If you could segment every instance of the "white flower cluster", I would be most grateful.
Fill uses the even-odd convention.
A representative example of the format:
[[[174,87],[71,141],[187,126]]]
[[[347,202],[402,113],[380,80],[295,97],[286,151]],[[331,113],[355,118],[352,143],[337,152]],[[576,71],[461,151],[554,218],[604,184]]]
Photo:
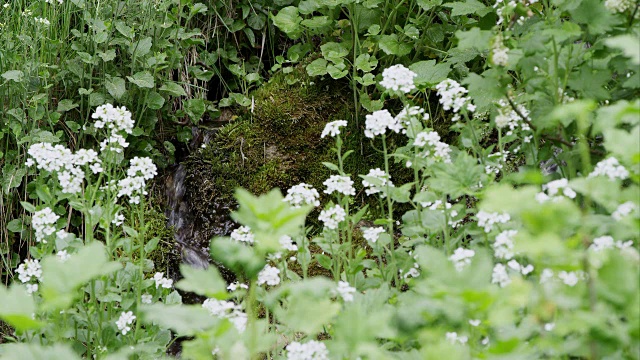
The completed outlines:
[[[414,79],[418,75],[401,64],[397,64],[385,69],[382,74],[383,79],[380,83],[385,89],[395,91],[399,91],[403,93],[408,93],[414,89],[415,90]]]
[[[500,66],[507,66],[509,58],[508,53],[509,49],[505,46],[503,42],[502,35],[498,35],[494,40],[492,46],[492,50],[491,59],[494,64]]]
[[[494,224],[507,223],[511,219],[509,213],[503,213],[501,214],[496,212],[490,213],[483,211],[479,211],[476,215],[478,222],[478,226],[483,227],[486,233],[489,233],[492,229]]]
[[[354,299],[354,295],[356,291],[356,287],[351,287],[349,283],[344,281],[340,281],[336,289],[337,294],[340,295],[345,302],[352,302]]]
[[[52,173],[56,173],[63,192],[73,194],[80,192],[85,175],[82,167],[88,165],[91,170],[94,174],[102,171],[101,162],[97,153],[93,150],[80,149],[74,154],[68,149],[61,145],[53,145],[49,143],[38,143],[30,146],[27,153],[32,157],[26,160],[25,165],[29,167],[36,164],[37,169],[44,170]]]
[[[507,268],[502,264],[499,263],[494,266],[492,273],[492,278],[491,282],[497,284],[501,287],[504,287],[511,283],[511,280],[507,272]]]
[[[56,1],[56,0],[45,0],[46,3],[53,4],[55,5]],[[63,4],[63,0],[57,0],[57,3],[59,4]]]
[[[334,137],[339,134],[340,134],[340,128],[343,127],[347,126],[347,121],[345,120],[339,120],[331,122],[330,122],[326,124],[324,129],[322,133],[321,134],[321,138],[323,138],[329,135],[332,137]]]
[[[458,216],[458,210],[452,210],[452,204],[448,202],[442,202],[442,200],[436,200],[433,202],[420,202],[420,205],[425,208],[432,210],[440,210],[445,216],[448,209],[449,213],[449,217],[448,224],[453,228],[458,227],[464,218],[456,220],[452,219]]]
[[[606,0],[605,2],[605,6],[609,11],[622,13],[627,11],[627,10],[631,9],[635,6],[635,2],[632,0]]]
[[[458,343],[463,345],[467,343],[468,341],[468,337],[466,336],[460,336],[455,332],[447,332],[445,336],[446,336],[446,340],[447,340],[453,344]]]
[[[433,156],[436,160],[440,160],[446,163],[451,163],[450,154],[451,150],[448,144],[440,141],[440,137],[438,133],[434,131],[424,131],[417,134],[414,140],[413,145],[417,147],[422,148],[427,147],[425,150],[417,155],[424,157],[428,157]]]
[[[129,200],[132,204],[140,204],[140,195],[147,195],[146,186],[146,180],[152,179],[157,173],[157,168],[150,158],[144,157],[145,158],[134,157],[130,162],[130,166],[127,172],[127,177],[118,181],[118,190],[117,197],[128,196]]]
[[[33,280],[38,281],[41,279],[42,273],[42,269],[38,259],[27,259],[21,264],[20,264],[16,271],[18,275],[19,280],[23,283],[27,283]],[[38,284],[27,284],[27,292],[31,294],[32,293],[38,290]]]
[[[348,176],[332,175],[326,180],[322,183],[328,188],[323,192],[331,195],[334,191],[340,193],[344,195],[355,195],[355,189],[353,186],[353,182]]]
[[[366,176],[374,178],[380,183],[379,185],[370,183],[366,180],[361,181],[363,185],[366,189],[365,194],[370,195],[382,192],[381,197],[385,197],[384,191],[385,191],[387,186],[392,187],[394,186],[390,179],[390,176],[384,171],[378,168],[374,169],[370,169],[369,173]]]
[[[430,117],[428,113],[426,113],[424,109],[418,106],[405,106],[395,117],[396,121],[403,127],[402,133],[406,133],[406,128],[412,128],[411,120],[414,118],[422,122],[427,122]]]
[[[385,232],[385,229],[382,227],[373,227],[367,228],[363,227],[362,229],[363,236],[368,242],[372,243],[376,243],[378,239],[380,234]]]
[[[135,314],[134,316],[131,310],[126,312],[122,312],[119,318],[116,322],[116,324],[118,328],[118,330],[122,332],[122,335],[126,335],[130,330],[131,332],[131,326],[130,326],[134,321],[136,318]]]
[[[451,121],[457,121],[460,119],[459,110],[465,109],[470,112],[475,111],[475,105],[472,104],[470,99],[465,96],[468,91],[457,82],[450,79],[446,79],[438,84],[436,87],[438,95],[440,98],[439,102],[443,105],[444,110],[452,110],[455,114]]]
[[[95,128],[108,128],[108,138],[101,142],[100,146],[102,151],[108,150],[120,153],[129,145],[122,133],[131,134],[133,130],[134,122],[131,113],[124,107],[115,107],[111,104],[104,104],[106,105],[99,106],[92,115],[92,118],[97,120],[94,124]]]
[[[416,278],[419,276],[420,276],[419,265],[418,263],[414,263],[412,267],[405,273],[404,272],[403,278],[406,280],[411,277]],[[399,269],[399,273],[403,274],[403,269]]]
[[[507,260],[512,259],[514,255],[513,251],[514,245],[513,237],[517,234],[517,230],[505,230],[496,236],[495,241],[492,246],[494,250],[494,253],[497,258]]]
[[[50,21],[48,19],[40,17],[34,17],[34,21],[37,23],[42,24],[48,26],[50,25]]]
[[[472,262],[471,261],[475,254],[475,251],[459,247],[454,252],[454,254],[449,257],[449,260],[453,262],[455,267],[457,271],[461,271]]]
[[[155,282],[156,289],[160,287],[168,289],[172,287],[173,281],[172,279],[164,278],[163,273],[164,272],[158,272],[156,273],[155,273],[153,278]]]
[[[516,129],[520,128],[524,131],[529,131],[531,130],[530,126],[526,123],[518,113],[519,112],[525,118],[529,116],[529,111],[521,104],[516,105],[518,112],[511,108],[507,101],[503,100],[499,100],[496,104],[498,113],[495,118],[495,124],[498,129],[508,127],[507,136],[511,136]]]
[[[146,304],[151,304],[153,299],[153,296],[150,294],[146,293],[141,295],[141,303]]]
[[[241,306],[229,301],[226,301],[214,299],[206,299],[203,304],[202,307],[209,311],[211,315],[215,317],[228,319],[236,328],[241,333],[245,331],[248,319],[247,314],[243,312]]]
[[[266,284],[272,286],[278,285],[280,282],[280,278],[279,276],[280,270],[276,268],[269,265],[267,265],[258,273],[258,279],[257,284],[260,285]]]
[[[335,206],[328,209],[322,210],[319,216],[319,220],[323,222],[325,227],[332,230],[337,229],[339,223],[346,219],[346,213],[344,209],[339,205],[335,205]]]
[[[236,229],[232,232],[230,236],[232,240],[253,244],[254,242],[254,236],[251,230],[248,226],[240,226],[242,227]]]
[[[554,180],[542,186],[542,192],[536,194],[536,199],[539,203],[543,203],[549,201],[558,201],[562,198],[561,194],[571,199],[576,197],[575,191],[568,186],[568,180],[565,178],[562,179]]]
[[[61,262],[66,262],[70,257],[70,256],[67,251],[68,250],[59,250],[56,255]]]
[[[397,133],[401,132],[403,129],[402,123],[401,123],[399,118],[395,118],[386,110],[378,110],[371,114],[366,115],[365,128],[365,136],[369,138],[374,138],[375,136],[385,134],[387,129],[391,130]]]
[[[511,153],[507,150],[501,151],[503,152],[498,151],[489,155],[488,154],[488,159],[494,163],[487,164],[485,167],[485,172],[488,176],[493,173],[498,174],[504,168],[504,164],[507,162],[509,153]]]
[[[291,237],[287,235],[284,235],[280,237],[279,242],[282,247],[287,251],[298,251],[298,247],[297,246],[293,241]],[[276,260],[281,258],[282,254],[281,252],[277,252],[268,256],[271,260]]]
[[[632,213],[632,212],[637,211],[638,207],[634,202],[630,201],[628,201],[618,206],[615,211],[611,215],[614,220],[619,221],[628,216]]]
[[[517,272],[519,272],[523,275],[527,275],[532,272],[533,272],[534,268],[534,266],[530,264],[525,266],[521,265],[519,262],[514,259],[511,259],[507,264],[508,267],[513,270]]]
[[[611,180],[619,179],[623,180],[629,177],[629,173],[625,167],[619,164],[618,160],[614,157],[610,157],[597,163],[595,168],[589,175],[589,177],[602,176],[607,176]]]
[[[235,291],[239,288],[246,289],[248,289],[248,285],[241,283],[240,283],[236,281],[227,286],[227,290],[231,291],[231,292]]]
[[[48,206],[47,208],[34,212],[32,219],[32,225],[35,231],[36,241],[37,242],[47,243],[46,237],[53,234],[56,231],[55,224],[60,217],[53,212]]]
[[[633,247],[633,241],[631,240],[625,242],[621,241],[615,241],[613,237],[609,236],[603,236],[593,239],[593,243],[589,246],[589,250],[591,250],[595,252],[599,252],[604,250],[616,248],[623,250],[629,248]]]
[[[297,208],[303,205],[309,205],[318,206],[320,205],[319,198],[319,194],[317,190],[310,185],[305,183],[301,183],[292,187],[287,191],[287,195],[284,199],[284,201],[288,202],[292,207]]]
[[[287,353],[287,360],[329,360],[329,353],[324,343],[312,340],[308,342],[303,344],[298,342],[293,342],[286,346]]]
[[[579,281],[579,280],[584,278],[584,273],[580,271],[581,272],[573,272],[575,271],[568,272],[564,271],[560,271],[558,274],[558,278],[562,280],[565,284],[571,287],[575,286]]]

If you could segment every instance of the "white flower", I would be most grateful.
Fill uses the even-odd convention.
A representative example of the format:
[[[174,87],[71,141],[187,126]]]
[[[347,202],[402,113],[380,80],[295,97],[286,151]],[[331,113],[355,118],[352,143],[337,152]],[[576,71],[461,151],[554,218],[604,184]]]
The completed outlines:
[[[400,64],[397,64],[385,69],[382,74],[383,79],[379,84],[388,90],[399,91],[405,93],[407,93],[416,88],[413,81],[417,74]]]
[[[618,206],[615,211],[611,215],[613,219],[619,221],[626,217],[633,212],[637,210],[638,206],[633,202],[632,201],[628,201]]]
[[[283,200],[287,202],[292,206],[296,208],[302,205],[307,205],[320,206],[319,195],[318,191],[308,184],[304,183],[301,183],[292,187],[287,191],[287,195]]]
[[[141,302],[144,304],[151,304],[152,302],[152,295],[151,295],[147,293],[141,295]]]
[[[287,355],[287,360],[329,360],[329,353],[324,343],[312,340],[308,342],[303,344],[298,342],[292,342],[286,347]]]
[[[134,123],[131,114],[125,107],[115,107],[111,104],[106,104],[98,107],[92,116],[93,119],[97,119],[94,125],[97,128],[104,128],[105,126],[115,132],[123,131],[128,134],[132,134]]]
[[[490,282],[497,284],[501,287],[507,286],[507,285],[511,283],[511,279],[510,279],[505,266],[502,264],[496,264],[493,269],[492,276],[492,281]]]
[[[345,302],[350,302],[354,300],[354,296],[353,295],[356,291],[355,287],[351,287],[349,283],[344,281],[340,281],[336,289],[337,292],[342,298]]]
[[[367,228],[363,227],[362,230],[363,236],[367,241],[372,243],[376,243],[378,239],[380,234],[385,232],[385,231],[383,227],[375,227]]]
[[[559,278],[567,285],[571,287],[575,286],[578,282],[579,281],[579,277],[577,272],[570,272],[562,271],[558,274],[558,278]]]
[[[332,137],[334,137],[339,134],[340,134],[340,127],[348,126],[347,125],[347,121],[345,120],[339,120],[331,122],[330,122],[326,124],[324,129],[321,135],[321,139],[329,135]]]
[[[552,181],[542,186],[542,190],[547,192],[539,193],[536,196],[536,200],[541,203],[551,200],[556,201],[560,200],[562,194],[563,195],[571,199],[575,198],[577,194],[576,195],[575,191],[568,186],[568,180],[565,178]]]
[[[232,240],[249,243],[252,244],[254,243],[254,236],[249,227],[245,226],[241,226],[240,228],[236,229],[232,232],[230,236]]]
[[[512,258],[514,255],[513,251],[514,245],[513,237],[517,234],[517,230],[506,230],[497,235],[494,244],[492,245],[494,250],[495,256],[498,258],[507,260]]]
[[[257,284],[260,285],[266,284],[272,286],[278,285],[280,282],[280,278],[279,276],[280,270],[276,268],[269,265],[266,265],[260,272],[258,275],[258,279]]]
[[[387,129],[391,130],[397,133],[403,129],[402,125],[398,119],[393,117],[389,112],[390,111],[386,110],[378,110],[371,114],[366,115],[365,128],[365,136],[369,138],[373,138],[378,135],[381,135],[385,133]]]
[[[37,291],[38,289],[38,284],[28,284],[26,285],[27,289],[27,293],[30,294],[31,294]]]
[[[453,344],[458,343],[465,345],[468,341],[468,337],[466,336],[460,336],[455,332],[447,332],[445,336],[447,340]]]
[[[528,266],[521,267],[521,271],[522,275],[526,275],[534,271],[534,266],[530,264],[526,265]]]
[[[345,195],[355,195],[355,189],[353,186],[353,181],[349,177],[345,176],[336,175],[332,175],[329,179],[325,180],[323,184],[328,188],[323,192],[331,195],[334,191]]]
[[[123,215],[118,212],[117,212],[114,217],[112,221],[112,224],[116,225],[114,226],[118,226],[122,225],[125,219],[124,215]]]
[[[615,242],[612,236],[602,236],[594,239],[592,245],[588,248],[591,250],[597,252],[607,249],[610,249],[614,247]]]
[[[465,267],[471,263],[471,259],[475,256],[475,251],[459,247],[454,252],[454,254],[449,257],[449,260],[453,262],[455,267],[457,271],[462,271]]]
[[[494,64],[500,66],[506,66],[509,60],[508,53],[509,49],[504,45],[502,35],[498,35],[494,40],[492,47],[492,54],[491,59]]]
[[[153,278],[155,282],[156,288],[156,289],[160,287],[168,289],[172,287],[173,281],[173,280],[166,278],[163,277],[163,273],[161,272],[156,272]]]
[[[56,255],[57,255],[58,259],[62,262],[66,262],[70,257],[66,250],[60,250],[62,251],[58,251]]]
[[[544,325],[544,330],[547,331],[552,331],[555,327],[555,323],[547,323],[545,324]]]
[[[518,112],[513,109],[507,101],[501,99],[496,104],[498,113],[494,119],[496,128],[500,129],[508,127],[506,134],[508,136],[513,134],[513,132],[519,128],[525,131],[530,131],[531,129],[529,125],[524,121],[520,115],[521,114],[527,119],[529,115],[529,110],[522,105],[516,105]]]
[[[450,154],[451,150],[448,144],[440,141],[440,137],[438,133],[434,131],[422,131],[416,135],[413,145],[420,148],[426,148],[421,152],[417,156],[426,157],[432,157],[447,163],[451,162]]]
[[[635,4],[633,0],[606,0],[604,5],[609,11],[622,13],[628,10],[634,8]]]
[[[24,283],[31,281],[32,277],[38,280],[42,277],[42,269],[38,259],[27,259],[21,264],[20,264],[16,271],[19,275],[19,280]]]
[[[34,17],[34,21],[37,23],[42,24],[48,26],[50,25],[50,21],[48,19],[40,17]]]
[[[134,316],[131,310],[126,312],[122,312],[119,318],[116,322],[119,331],[121,331],[123,335],[126,335],[130,330],[131,332],[131,327],[128,325],[131,325],[136,318],[135,314]]]
[[[477,319],[472,319],[468,321],[470,325],[474,326],[475,327],[479,326],[481,322],[481,320]]]
[[[416,278],[419,276],[420,276],[419,268],[419,264],[415,263],[414,263],[412,268],[409,269],[403,276],[403,277],[405,280],[411,277]],[[402,272],[402,269],[400,269],[399,272]]]
[[[476,214],[478,221],[478,226],[483,227],[486,233],[489,233],[492,229],[494,224],[503,223],[507,223],[510,219],[510,215],[506,213],[501,214],[496,212],[490,213],[483,211],[481,211]]]
[[[32,217],[32,225],[35,231],[36,241],[39,242],[47,243],[46,237],[53,234],[56,230],[55,224],[60,217],[53,212],[50,207],[48,207],[41,210],[35,212]]]
[[[619,179],[623,180],[629,177],[629,173],[624,166],[620,165],[617,159],[613,157],[611,157],[597,163],[595,168],[589,175],[589,177],[602,176],[607,176],[611,180]]]
[[[550,280],[553,279],[554,273],[551,269],[547,268],[544,268],[542,272],[540,278],[540,283],[546,283]]]
[[[202,306],[209,311],[211,315],[215,317],[228,319],[236,328],[241,333],[245,331],[248,318],[246,313],[243,312],[240,306],[232,302],[213,299],[206,299]]]
[[[332,230],[337,228],[339,223],[346,219],[346,213],[344,209],[339,205],[335,205],[335,206],[328,209],[322,210],[318,219],[323,222],[325,227]]]
[[[461,109],[465,109],[470,112],[474,111],[475,107],[465,95],[468,91],[457,82],[450,79],[446,79],[438,84],[436,87],[438,95],[440,98],[440,102],[443,106],[444,110],[451,110],[455,113],[458,113]],[[460,118],[457,116],[451,120],[455,121]]]
[[[237,290],[239,288],[248,289],[248,285],[237,282],[235,282],[228,285],[227,289],[232,292]]]
[[[381,184],[373,184],[364,179],[362,182],[363,186],[366,188],[365,193],[368,195],[370,195],[385,191],[387,186],[392,187],[394,186],[390,179],[390,176],[384,171],[378,168],[374,169],[370,169],[369,173],[365,176],[374,178]],[[383,199],[387,195],[382,194]]]
[[[283,235],[279,240],[280,245],[285,249],[289,251],[298,251],[298,248],[296,244],[294,244],[291,237],[287,235]]]
[[[127,171],[127,176],[132,177],[140,176],[147,180],[153,179],[157,174],[157,169],[151,158],[145,157],[134,157],[130,162],[130,166]]]

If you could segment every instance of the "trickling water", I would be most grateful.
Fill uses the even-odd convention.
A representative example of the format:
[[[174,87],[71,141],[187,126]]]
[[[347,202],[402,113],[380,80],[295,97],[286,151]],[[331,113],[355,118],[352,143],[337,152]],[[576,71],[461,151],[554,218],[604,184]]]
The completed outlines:
[[[230,233],[234,225],[230,218],[231,204],[221,204],[213,200],[206,199],[210,204],[206,218],[196,218],[192,211],[192,203],[206,200],[202,199],[189,199],[188,187],[190,187],[187,167],[181,162],[166,179],[165,186],[167,226],[173,228],[176,248],[181,252],[181,262],[196,268],[205,269],[211,264],[209,252],[209,242],[213,236],[224,236]],[[189,147],[193,149],[199,149],[201,145],[209,143],[216,131],[207,130],[203,131],[194,126],[193,130],[193,139]],[[233,274],[220,265],[213,263],[220,269],[223,276],[228,280],[233,279]]]

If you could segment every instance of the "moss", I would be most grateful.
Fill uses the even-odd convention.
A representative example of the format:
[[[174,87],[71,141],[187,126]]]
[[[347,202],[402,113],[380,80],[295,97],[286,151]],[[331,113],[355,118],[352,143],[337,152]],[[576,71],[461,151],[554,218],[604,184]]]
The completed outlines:
[[[173,230],[167,227],[167,218],[161,209],[164,207],[158,195],[156,189],[152,189],[152,196],[145,214],[145,223],[146,227],[145,240],[145,244],[155,238],[158,238],[158,245],[154,250],[147,254],[147,258],[153,262],[156,271],[162,272],[166,273],[170,278],[178,275],[181,258],[180,253],[174,245],[174,237]]]

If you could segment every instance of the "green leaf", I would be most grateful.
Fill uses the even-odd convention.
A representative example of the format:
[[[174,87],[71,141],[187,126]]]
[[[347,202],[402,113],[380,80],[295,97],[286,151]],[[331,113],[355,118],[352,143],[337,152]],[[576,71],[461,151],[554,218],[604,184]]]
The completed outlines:
[[[380,49],[384,51],[388,55],[395,55],[401,57],[409,54],[413,48],[412,43],[407,43],[399,41],[398,37],[395,33],[390,35],[382,35],[378,43]]]
[[[75,291],[78,287],[97,277],[111,273],[121,268],[120,264],[116,262],[112,262],[108,260],[104,245],[98,241],[94,241],[88,245],[84,246],[75,254],[71,255],[67,261],[63,262],[54,256],[46,257],[42,262],[42,268],[43,272],[41,284],[41,292],[45,301],[43,307],[51,311],[62,309],[66,308],[72,304],[73,300],[81,294]]]
[[[1,75],[4,79],[9,80],[11,80],[15,82],[22,82],[24,77],[24,73],[22,71],[18,70],[11,70],[6,72]]]
[[[345,77],[348,73],[348,69],[346,69],[346,67],[342,62],[342,66],[338,66],[331,64],[330,63],[327,67],[327,71],[330,76],[334,79],[339,79]]]
[[[116,55],[116,53],[114,49],[108,49],[107,51],[103,52],[98,52],[97,56],[101,57],[104,62],[108,62],[115,59]]]
[[[418,6],[420,6],[423,10],[427,11],[433,8],[442,4],[442,0],[417,0],[416,2]]]
[[[203,99],[190,99],[182,103],[185,111],[194,124],[197,124],[201,119],[206,109],[205,103]]]
[[[214,298],[222,300],[227,298],[228,294],[226,289],[227,285],[225,280],[221,276],[219,272],[216,268],[211,266],[205,270],[196,269],[188,265],[181,264],[180,270],[184,278],[177,283],[176,287],[182,290],[195,293],[210,298]]]
[[[209,312],[200,306],[171,305],[157,304],[141,306],[140,311],[144,322],[149,323],[153,323],[165,328],[171,329],[181,336],[192,336],[197,333],[213,327],[221,322],[220,320],[210,315]]]
[[[343,59],[349,54],[349,50],[343,44],[334,42],[329,42],[321,45],[321,51],[324,58],[336,64],[343,63]]]
[[[450,71],[450,66],[444,63],[436,64],[436,60],[427,60],[415,63],[409,66],[409,69],[416,73],[417,75],[414,79],[414,83],[418,86],[424,85],[431,88],[447,78]]]
[[[153,88],[154,86],[154,79],[152,75],[149,71],[143,71],[137,73],[132,76],[127,76],[127,79],[139,87],[144,88]]]
[[[125,24],[123,21],[116,21],[115,23],[115,27],[118,32],[128,38],[132,40],[134,39],[135,33],[133,29]]]
[[[624,56],[630,58],[632,63],[636,65],[640,65],[640,36],[628,34],[624,34],[608,38],[604,40],[606,45],[613,48],[621,50]]]
[[[36,207],[32,204],[28,202],[24,201],[22,201],[20,202],[22,206],[26,211],[30,213],[34,213],[36,211]]]
[[[17,167],[11,164],[8,164],[3,167],[2,189],[5,194],[9,193],[10,190],[18,187],[21,185],[23,177],[25,176],[27,172],[25,167]]]
[[[327,16],[315,16],[311,18],[303,20],[301,23],[301,25],[306,27],[312,30],[320,30],[328,27],[334,22]]]
[[[318,58],[307,65],[306,70],[309,76],[319,76],[327,74],[327,67],[328,61],[323,58]]]
[[[27,330],[37,328],[43,325],[38,321],[34,320],[32,317],[36,310],[34,298],[28,294],[24,286],[20,286],[15,283],[9,288],[0,285],[0,309],[0,318],[21,332]]]
[[[456,158],[453,164],[446,164],[440,163],[434,166],[433,177],[429,178],[430,189],[440,192],[444,194],[448,194],[453,198],[457,198],[463,195],[472,195],[475,193],[472,189],[486,177],[483,166],[478,163],[477,159],[461,151]]]
[[[119,77],[110,77],[105,80],[105,87],[111,96],[118,100],[124,95],[126,91],[125,80]]]
[[[8,230],[14,233],[18,233],[22,231],[27,229],[27,228],[23,223],[22,219],[12,219],[7,225],[7,230]]]
[[[492,32],[488,30],[481,30],[477,27],[473,27],[471,30],[465,31],[460,30],[456,31],[455,35],[459,40],[458,45],[458,49],[475,49],[479,51],[484,51],[489,49],[492,36]]]
[[[159,91],[163,91],[169,93],[170,95],[177,96],[188,96],[183,88],[183,87],[174,82],[165,82],[159,89]]]
[[[488,7],[476,0],[467,0],[464,2],[458,2],[448,3],[443,5],[444,7],[448,7],[452,9],[451,16],[459,16],[472,14],[476,14],[482,17],[492,10]]]
[[[146,102],[149,108],[153,110],[157,110],[161,109],[165,102],[165,99],[160,94],[155,91],[149,91],[147,94],[146,98]]]
[[[78,104],[73,102],[73,100],[67,99],[62,99],[58,104],[56,112],[57,111],[63,113],[75,108],[79,106]]]
[[[8,344],[3,344],[0,353],[3,359],[28,360],[78,360],[82,359],[69,345],[63,344],[55,344],[51,346],[43,346],[33,343],[6,343]]]
[[[303,19],[299,15],[297,7],[293,6],[289,6],[280,10],[276,16],[272,16],[272,20],[275,26],[288,35],[291,39],[297,39],[301,35],[302,31],[301,23]]]
[[[215,238],[211,241],[210,252],[212,259],[216,260],[237,274],[243,274],[250,279],[256,277],[258,273],[264,268],[265,264],[263,257],[256,255],[253,249],[228,238]]]
[[[360,54],[356,59],[354,63],[356,69],[360,70],[364,72],[370,72],[375,69],[378,63],[378,61],[375,57],[368,54]]]
[[[141,57],[149,53],[152,45],[152,39],[151,37],[147,37],[139,41],[132,43],[129,48],[129,52],[132,56],[137,57]]]

